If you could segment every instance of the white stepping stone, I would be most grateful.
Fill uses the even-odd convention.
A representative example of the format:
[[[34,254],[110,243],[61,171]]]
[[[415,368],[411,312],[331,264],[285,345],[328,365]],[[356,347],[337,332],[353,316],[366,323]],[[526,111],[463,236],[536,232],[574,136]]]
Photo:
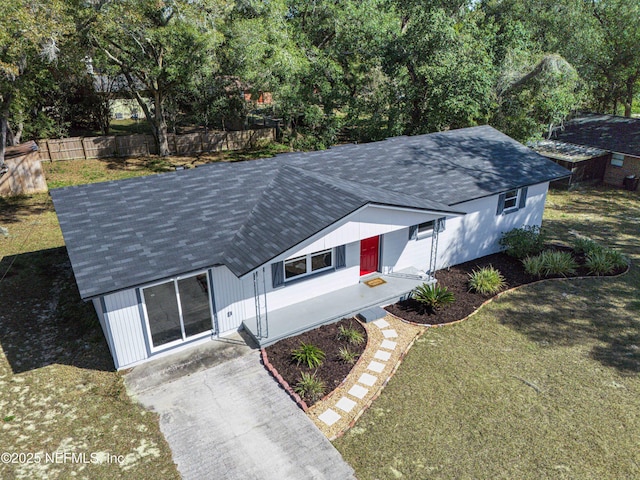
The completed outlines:
[[[337,422],[341,417],[338,413],[331,409],[327,409],[323,414],[319,415],[319,419],[327,425],[330,426]]]
[[[373,361],[371,361],[367,368],[369,370],[373,371],[377,373],[381,373],[384,369],[385,368],[385,364],[379,362]]]
[[[374,358],[384,361],[388,361],[391,356],[391,353],[380,350],[379,350],[375,353]]]
[[[368,389],[365,388],[359,385],[354,385],[348,392],[348,394],[360,399],[364,398],[367,393],[368,393]]]
[[[346,397],[342,397],[336,404],[336,407],[348,413],[349,412],[356,406],[356,402]]]
[[[381,344],[381,348],[387,349],[389,350],[393,350],[396,348],[397,344],[398,343],[390,340],[383,340]]]
[[[388,327],[390,324],[384,319],[379,319],[372,322],[372,323],[381,329]]]
[[[376,382],[377,381],[377,377],[366,373],[363,373],[360,377],[358,381],[358,383],[369,386],[373,386]]]
[[[396,330],[392,329],[388,329],[390,330],[382,330],[382,332],[385,338],[394,338],[398,337]]]

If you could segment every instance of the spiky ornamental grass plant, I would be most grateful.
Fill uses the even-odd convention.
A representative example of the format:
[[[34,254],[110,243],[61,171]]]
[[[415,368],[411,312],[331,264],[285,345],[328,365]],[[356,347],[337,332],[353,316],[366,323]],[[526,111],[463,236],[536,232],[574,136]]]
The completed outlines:
[[[342,361],[348,364],[354,364],[359,356],[359,354],[350,350],[348,347],[340,347],[338,355]]]
[[[501,272],[492,266],[488,266],[472,272],[469,276],[469,290],[485,295],[493,295],[505,288],[506,284],[504,277]]]
[[[588,268],[591,275],[607,275],[612,273],[618,269],[627,266],[627,261],[621,253],[612,249],[604,248],[587,253],[585,261],[585,266]]]
[[[323,396],[326,389],[326,384],[321,378],[317,377],[316,372],[313,373],[301,372],[301,380],[299,380],[293,388],[296,393],[302,397],[314,401],[319,399]]]
[[[325,353],[318,347],[312,344],[301,343],[299,347],[291,352],[291,356],[298,366],[302,363],[308,366],[310,369],[319,367],[325,359]]]
[[[338,337],[339,340],[345,341],[353,345],[361,345],[365,339],[363,334],[352,326],[346,327],[340,324],[339,328]]]

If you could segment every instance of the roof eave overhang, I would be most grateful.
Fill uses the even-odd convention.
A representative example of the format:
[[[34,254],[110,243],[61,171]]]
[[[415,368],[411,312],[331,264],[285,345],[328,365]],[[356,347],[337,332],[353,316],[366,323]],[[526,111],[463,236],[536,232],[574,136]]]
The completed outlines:
[[[367,203],[338,219],[331,224],[319,230],[311,235],[288,247],[284,250],[272,256],[264,262],[238,273],[231,271],[240,279],[246,278],[249,274],[263,267],[271,262],[277,257],[297,247],[303,243],[317,236],[321,236],[323,232],[340,222],[370,206],[376,206],[390,209],[394,209],[408,211],[415,211],[430,214],[439,215],[464,216],[466,212],[455,210],[444,210],[430,208],[412,207],[393,204],[388,204],[377,202],[367,202]]]

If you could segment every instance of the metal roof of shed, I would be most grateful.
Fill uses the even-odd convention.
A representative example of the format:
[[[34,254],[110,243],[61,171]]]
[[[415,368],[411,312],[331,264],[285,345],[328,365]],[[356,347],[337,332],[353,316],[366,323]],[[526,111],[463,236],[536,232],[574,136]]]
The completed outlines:
[[[411,137],[398,137],[375,143],[340,146],[323,151],[280,155],[274,158],[234,163],[216,163],[193,169],[124,180],[55,189],[51,192],[81,295],[85,299],[217,265],[226,265],[237,277],[247,273],[367,204],[395,206],[445,213],[455,213],[457,204],[519,187],[566,177],[569,172],[489,126],[483,126]]]

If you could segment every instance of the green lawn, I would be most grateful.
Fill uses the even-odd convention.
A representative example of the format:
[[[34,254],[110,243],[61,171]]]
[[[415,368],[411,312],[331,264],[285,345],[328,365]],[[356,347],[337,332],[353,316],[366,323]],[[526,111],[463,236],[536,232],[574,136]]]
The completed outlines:
[[[543,282],[505,295],[467,321],[457,325],[429,330],[419,339],[380,397],[345,436],[334,443],[361,479],[485,478],[524,479],[615,479],[640,478],[640,282],[639,195],[615,189],[599,188],[570,192],[554,192],[549,195],[544,225],[556,241],[568,241],[576,231],[623,250],[635,263],[628,275],[618,278]]]

